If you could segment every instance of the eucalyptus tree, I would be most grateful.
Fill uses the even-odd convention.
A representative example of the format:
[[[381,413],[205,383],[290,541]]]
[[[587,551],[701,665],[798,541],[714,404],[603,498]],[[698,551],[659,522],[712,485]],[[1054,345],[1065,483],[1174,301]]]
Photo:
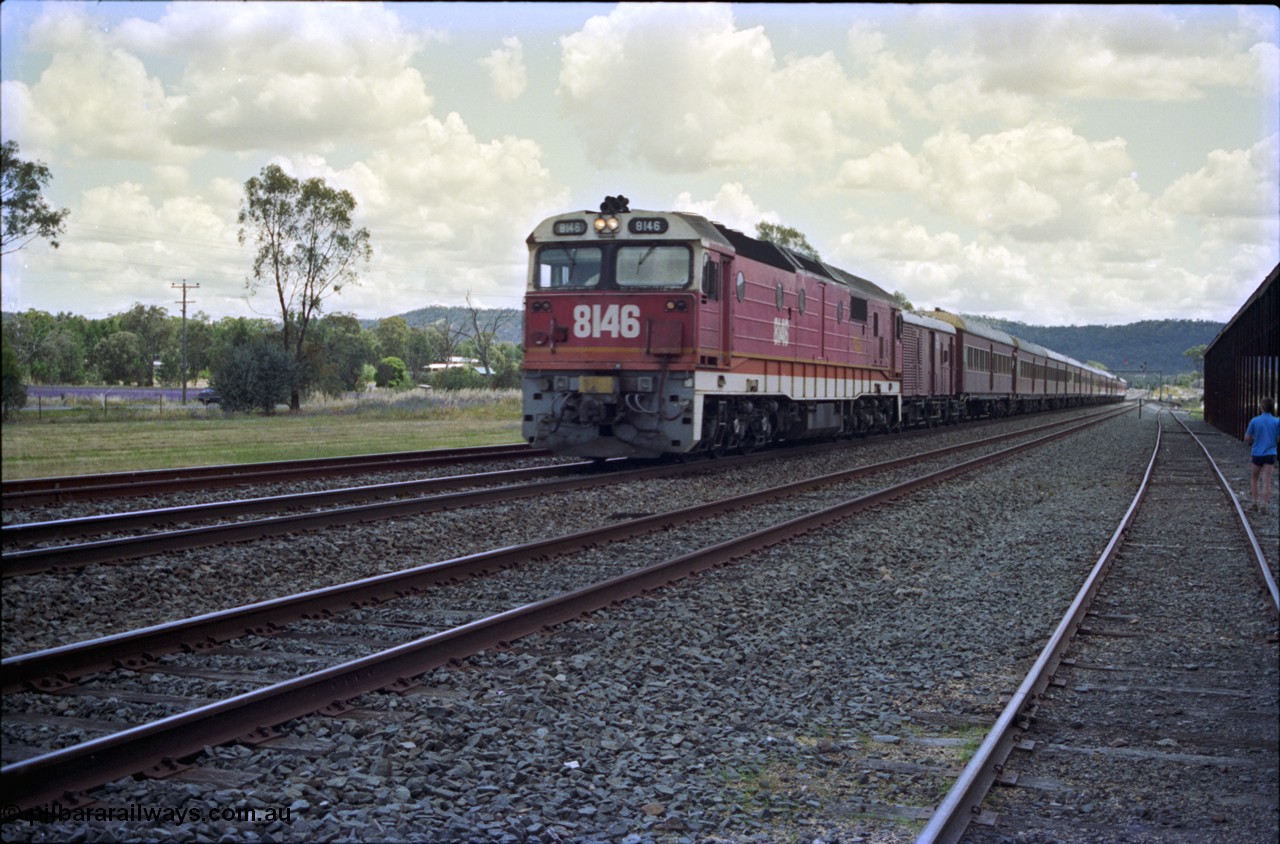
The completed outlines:
[[[286,173],[279,165],[271,164],[245,183],[245,192],[238,217],[240,244],[252,242],[255,250],[251,277],[246,280],[246,288],[253,294],[265,288],[274,292],[282,323],[282,348],[293,361],[295,372],[303,372],[308,329],[323,311],[324,300],[339,293],[346,284],[358,283],[360,267],[366,266],[372,255],[371,237],[367,228],[355,228],[352,217],[357,203],[350,192],[329,187],[322,178],[315,177],[302,181]],[[290,387],[290,410],[299,410],[301,385],[296,377]]]
[[[57,237],[65,230],[65,220],[70,211],[66,209],[54,210],[41,193],[52,177],[49,168],[41,161],[28,162],[19,157],[19,148],[16,141],[5,141],[0,149],[0,205],[4,221],[0,225],[0,254],[8,254],[22,248],[37,237],[46,239],[54,249],[58,247]]]
[[[756,224],[756,230],[758,238],[793,250],[814,260],[821,260],[819,253],[809,242],[804,234],[797,229],[780,224],[775,224],[763,221]]]
[[[100,380],[106,384],[132,384],[141,386],[148,382],[151,367],[151,361],[146,353],[141,338],[134,332],[122,330],[105,337],[96,344],[93,351],[93,357]]]
[[[379,320],[374,331],[378,340],[381,357],[397,357],[403,361],[408,359],[409,344],[411,335],[411,330],[406,320],[398,315]]]
[[[161,361],[167,352],[177,352],[178,323],[170,317],[166,309],[158,306],[146,306],[136,302],[130,310],[119,315],[119,323],[122,330],[135,333],[141,345],[143,354],[147,359],[145,382],[148,386],[154,385],[154,361]]]
[[[308,344],[309,360],[309,371],[315,380],[313,386],[329,396],[363,389],[365,365],[373,365],[377,358],[377,339],[374,334],[364,329],[353,314],[336,313],[327,315],[317,322],[312,339]]]
[[[10,418],[11,414],[25,406],[27,399],[27,389],[22,376],[22,366],[7,334],[0,338],[3,358],[0,373],[3,383],[0,392],[0,414],[6,420]]]
[[[464,334],[470,339],[475,354],[486,373],[491,375],[496,371],[494,351],[498,333],[504,325],[515,320],[520,315],[517,311],[505,309],[486,310],[483,314],[472,302],[469,292],[466,297],[466,305],[470,326],[470,330],[464,330]]]

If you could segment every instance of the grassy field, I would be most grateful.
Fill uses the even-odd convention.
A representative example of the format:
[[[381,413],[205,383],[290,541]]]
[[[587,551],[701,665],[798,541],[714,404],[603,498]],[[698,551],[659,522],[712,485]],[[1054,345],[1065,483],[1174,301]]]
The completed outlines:
[[[2,473],[3,480],[190,466],[253,462],[520,442],[520,395],[516,392],[469,391],[455,394],[395,394],[385,397],[309,402],[298,415],[282,412],[274,416],[225,414],[215,408],[173,406],[158,408],[126,404],[115,406],[45,406],[38,414],[28,410],[3,426]]]

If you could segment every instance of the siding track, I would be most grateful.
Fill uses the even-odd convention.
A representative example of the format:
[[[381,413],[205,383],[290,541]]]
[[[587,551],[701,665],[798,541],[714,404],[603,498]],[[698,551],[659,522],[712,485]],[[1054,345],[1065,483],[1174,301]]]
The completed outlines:
[[[1280,694],[1277,655],[1275,580],[1234,496],[1196,437],[1181,423],[1162,416],[1162,433],[1144,491],[1035,668],[918,841],[1024,842],[1240,842],[1276,840],[1280,807],[1276,789],[1280,758],[1277,740]],[[976,810],[974,797],[982,781],[999,785]]]

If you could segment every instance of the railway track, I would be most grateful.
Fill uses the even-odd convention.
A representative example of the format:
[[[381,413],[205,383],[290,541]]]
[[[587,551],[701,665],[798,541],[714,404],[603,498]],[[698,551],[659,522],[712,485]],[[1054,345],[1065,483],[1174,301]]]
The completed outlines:
[[[173,493],[183,491],[301,480],[322,477],[390,472],[492,460],[547,456],[549,452],[517,444],[336,457],[263,463],[237,464],[91,475],[82,475],[5,481],[0,488],[0,503],[4,509],[26,508],[78,501]]]
[[[786,450],[773,450],[710,463],[668,463],[632,469],[625,462],[612,472],[591,461],[284,495],[9,525],[0,530],[6,551],[0,555],[0,576],[8,577],[101,563],[118,563],[162,553],[372,521],[517,500],[637,480],[659,478],[706,471],[708,466],[744,466],[788,459]],[[106,538],[61,545],[40,544],[63,538],[101,536]],[[128,530],[177,524],[182,528],[126,535]],[[1058,419],[1028,430],[1047,431],[1070,422]],[[1104,409],[1083,418],[1107,417],[1117,411]],[[211,519],[238,519],[201,525]],[[466,492],[448,492],[469,487],[480,487]],[[267,517],[259,519],[239,518],[255,515]],[[838,443],[826,449],[847,447]]]
[[[1280,711],[1276,624],[1280,603],[1270,568],[1238,502],[1203,446],[1181,422],[1166,421],[1143,489],[1053,637],[918,841],[1092,841],[1231,842],[1276,840],[1280,808],[1275,786],[1280,763],[1276,724]]]
[[[261,728],[316,711],[371,690],[405,687],[408,679],[445,663],[544,629],[624,599],[848,518],[851,514],[1058,439],[1111,417],[1115,413],[1038,436],[1020,433],[1023,442],[957,463],[950,448],[720,501],[684,512],[630,518],[617,527],[443,563],[343,587],[326,595],[309,594],[4,661],[5,687],[56,690],[57,696],[29,691],[6,694],[6,720],[57,723],[66,709],[49,703],[66,697],[129,701],[165,710],[164,717],[67,747],[19,750],[11,739],[10,752],[30,757],[5,766],[2,775],[8,799],[29,808],[158,764],[166,766],[209,745],[261,734]],[[541,563],[502,572],[504,607],[460,597],[466,583],[439,593],[440,582],[503,568],[521,560]],[[138,671],[201,684],[185,688],[189,709],[173,714],[175,691],[149,692]],[[209,668],[210,648],[233,639],[232,664]],[[866,474],[916,472],[929,465],[926,474],[867,486]],[[246,663],[280,642],[292,642],[287,655],[270,657],[268,665]],[[76,714],[65,725],[98,732],[105,727],[94,718]],[[210,685],[229,684],[236,694],[210,703]],[[318,655],[307,649],[323,638],[327,668],[313,669]],[[78,677],[109,664],[121,667],[91,682]],[[584,556],[547,558],[573,548],[584,549]],[[362,607],[333,619],[335,605]],[[621,536],[639,536],[630,549],[616,544]],[[330,650],[336,627],[346,632],[336,650]],[[250,682],[255,676],[280,680],[266,687]],[[666,553],[666,559],[651,566],[636,563]],[[419,635],[410,641],[393,642],[396,633]],[[186,649],[186,653],[161,661],[161,653]],[[307,619],[282,631],[278,628],[298,617]],[[677,526],[696,522],[696,530],[680,531]],[[743,533],[743,525],[764,525]],[[311,671],[292,677],[306,665]]]

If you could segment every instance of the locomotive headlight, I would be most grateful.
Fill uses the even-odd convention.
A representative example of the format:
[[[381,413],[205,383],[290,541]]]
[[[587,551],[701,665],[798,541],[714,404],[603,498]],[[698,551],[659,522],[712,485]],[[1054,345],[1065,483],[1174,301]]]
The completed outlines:
[[[665,304],[665,309],[668,311],[684,311],[687,307],[687,303],[683,300],[668,300]]]
[[[620,222],[616,216],[607,216],[601,215],[594,220],[594,229],[599,233],[616,233],[620,228]]]

